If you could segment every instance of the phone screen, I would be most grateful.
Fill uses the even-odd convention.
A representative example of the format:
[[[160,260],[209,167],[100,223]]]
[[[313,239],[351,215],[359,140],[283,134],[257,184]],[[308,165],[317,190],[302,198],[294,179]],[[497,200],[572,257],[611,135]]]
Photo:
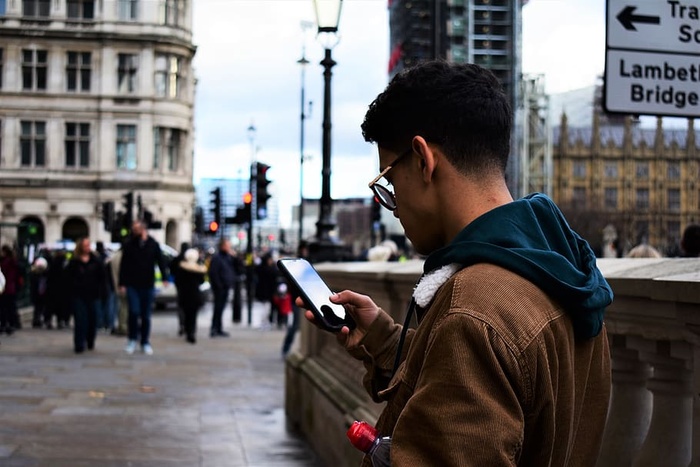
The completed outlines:
[[[338,326],[342,324],[346,321],[346,313],[343,306],[330,302],[329,298],[333,293],[328,287],[310,263],[302,259],[283,259],[279,261],[281,268],[286,270],[293,279],[303,295],[306,295],[305,301],[310,302],[308,305],[315,307],[317,312],[321,314],[331,326]]]

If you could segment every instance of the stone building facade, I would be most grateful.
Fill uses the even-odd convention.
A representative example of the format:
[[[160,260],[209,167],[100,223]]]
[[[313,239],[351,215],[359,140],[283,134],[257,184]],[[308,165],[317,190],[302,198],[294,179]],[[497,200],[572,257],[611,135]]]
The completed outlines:
[[[689,118],[687,128],[664,129],[662,119],[658,117],[656,128],[643,128],[629,116],[620,124],[602,123],[600,114],[596,112],[593,117],[593,125],[586,127],[569,127],[566,115],[562,116],[560,125],[553,130],[553,198],[560,206],[575,229],[590,242],[600,255],[613,246],[618,255],[645,241],[671,257],[678,254],[678,244],[682,231],[688,224],[700,222],[700,131],[694,129],[694,122]]]
[[[163,227],[152,231],[152,236],[175,247],[191,238],[194,197],[193,180],[193,113],[195,80],[191,63],[196,50],[192,42],[192,2],[188,0],[7,0],[0,3],[0,178],[0,242],[13,242],[16,231],[6,226],[18,223],[30,224],[34,242],[52,242],[86,235],[95,240],[110,241],[110,235],[103,222],[102,203],[113,202],[116,212],[123,209],[124,195],[130,191]]]

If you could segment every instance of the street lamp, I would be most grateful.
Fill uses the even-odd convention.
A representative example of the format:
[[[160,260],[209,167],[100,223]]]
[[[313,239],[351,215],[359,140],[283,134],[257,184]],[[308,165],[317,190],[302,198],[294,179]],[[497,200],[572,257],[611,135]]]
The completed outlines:
[[[252,322],[253,292],[253,224],[255,216],[251,213],[257,212],[256,207],[251,199],[250,209],[251,214],[248,222],[247,229],[246,264],[247,268],[246,273],[247,315],[248,323],[249,327]],[[256,129],[252,121],[247,130],[247,134],[251,149],[250,164],[249,193],[254,193],[255,185],[255,169],[256,149],[255,145]]]
[[[305,75],[306,67],[310,62],[305,58],[306,40],[306,30],[312,27],[314,23],[307,21],[302,21],[301,26],[303,34],[302,53],[302,57],[296,62],[300,65],[301,71],[301,98],[300,131],[300,183],[299,187],[300,201],[298,214],[299,216],[299,225],[298,242],[301,243],[303,239],[304,198],[303,191],[303,169],[305,158],[304,152],[305,146],[304,141],[306,113],[305,82]],[[311,102],[309,102],[309,113],[310,111]]]
[[[320,202],[319,217],[315,239],[318,245],[310,248],[310,250],[320,249],[319,259],[333,259],[327,256],[333,256],[333,243],[330,237],[330,232],[336,226],[331,217],[332,203],[330,186],[331,166],[331,88],[332,67],[337,63],[331,58],[331,50],[338,42],[337,34],[342,4],[342,0],[313,0],[316,17],[318,37],[325,49],[324,59],[320,63],[324,68],[324,98],[322,132],[322,190]]]

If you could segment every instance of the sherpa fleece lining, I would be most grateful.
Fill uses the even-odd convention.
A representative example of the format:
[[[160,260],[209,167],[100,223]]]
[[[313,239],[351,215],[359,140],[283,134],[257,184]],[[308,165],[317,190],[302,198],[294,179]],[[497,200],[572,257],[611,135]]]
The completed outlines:
[[[432,271],[422,277],[416,285],[414,289],[413,296],[418,306],[424,309],[430,303],[440,287],[445,283],[457,272],[462,269],[462,265],[456,263],[452,263]]]

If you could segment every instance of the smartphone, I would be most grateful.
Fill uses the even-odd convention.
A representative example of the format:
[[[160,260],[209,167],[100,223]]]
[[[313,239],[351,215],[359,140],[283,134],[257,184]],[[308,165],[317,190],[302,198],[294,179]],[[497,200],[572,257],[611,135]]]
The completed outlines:
[[[290,282],[290,284],[302,298],[308,308],[314,315],[316,323],[322,328],[331,332],[339,332],[344,325],[351,329],[355,328],[355,322],[342,305],[332,303],[329,298],[333,293],[310,263],[306,260],[301,258],[284,258],[277,261],[280,270]]]

